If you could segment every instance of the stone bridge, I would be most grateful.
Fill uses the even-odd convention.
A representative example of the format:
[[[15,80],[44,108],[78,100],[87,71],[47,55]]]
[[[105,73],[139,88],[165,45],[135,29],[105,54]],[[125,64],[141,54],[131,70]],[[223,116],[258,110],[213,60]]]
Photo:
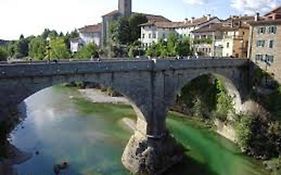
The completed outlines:
[[[71,62],[46,63],[42,62],[34,63],[0,64],[0,121],[5,119],[11,112],[15,110],[16,106],[28,97],[37,92],[43,89],[54,85],[76,81],[91,82],[98,83],[111,88],[119,92],[129,99],[138,117],[137,126],[135,133],[131,138],[122,156],[122,161],[125,167],[135,174],[159,174],[182,158],[182,150],[173,138],[168,133],[165,123],[166,114],[170,106],[175,102],[177,93],[189,82],[198,77],[207,74],[211,74],[217,77],[223,81],[229,93],[235,100],[235,107],[237,111],[243,111],[243,103],[247,97],[249,84],[250,71],[249,61],[244,59],[209,59],[194,60],[136,60],[132,61],[126,60]]]

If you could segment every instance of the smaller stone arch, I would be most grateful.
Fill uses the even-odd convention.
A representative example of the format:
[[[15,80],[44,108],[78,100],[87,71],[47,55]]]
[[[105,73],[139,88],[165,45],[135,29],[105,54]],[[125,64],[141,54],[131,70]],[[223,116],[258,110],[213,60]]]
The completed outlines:
[[[196,72],[193,74],[187,74],[183,76],[182,77],[177,86],[173,98],[173,104],[175,103],[176,97],[178,93],[182,90],[182,88],[194,80],[200,77],[205,75],[209,75],[214,77],[221,81],[226,89],[229,95],[233,100],[235,112],[239,113],[244,111],[243,104],[244,103],[246,98],[245,96],[245,92],[247,88],[248,87],[242,87],[244,82],[244,77],[240,77],[240,74],[237,75],[231,71],[228,71],[222,70],[222,72],[212,71],[206,71]]]

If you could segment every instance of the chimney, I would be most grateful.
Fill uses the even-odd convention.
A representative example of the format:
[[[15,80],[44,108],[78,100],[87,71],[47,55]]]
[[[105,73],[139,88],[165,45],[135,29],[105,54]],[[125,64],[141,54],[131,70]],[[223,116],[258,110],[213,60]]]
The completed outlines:
[[[260,15],[261,14],[257,13],[256,12],[255,21],[259,21],[260,17]]]
[[[211,14],[207,14],[207,20],[209,21],[211,18]]]
[[[191,19],[191,23],[193,23],[195,19],[195,17],[192,17]]]
[[[184,21],[185,24],[188,23],[188,18],[185,18]]]

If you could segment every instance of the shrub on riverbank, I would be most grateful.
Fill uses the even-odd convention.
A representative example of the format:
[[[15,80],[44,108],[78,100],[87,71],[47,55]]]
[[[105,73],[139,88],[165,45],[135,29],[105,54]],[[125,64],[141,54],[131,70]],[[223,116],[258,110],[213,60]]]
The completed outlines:
[[[183,88],[177,99],[177,105],[173,108],[190,116],[198,117],[207,120],[211,121],[214,119],[218,119],[229,125],[230,123],[235,129],[237,143],[243,151],[256,158],[261,159],[270,159],[281,155],[281,124],[279,120],[281,115],[281,107],[280,103],[281,99],[281,87],[278,87],[269,94],[263,96],[253,91],[252,94],[256,95],[254,99],[264,106],[272,115],[264,116],[263,114],[255,113],[255,115],[241,114],[235,114],[233,100],[228,94],[227,90],[223,85],[223,83],[214,77],[210,76],[203,76],[194,80],[189,84]]]

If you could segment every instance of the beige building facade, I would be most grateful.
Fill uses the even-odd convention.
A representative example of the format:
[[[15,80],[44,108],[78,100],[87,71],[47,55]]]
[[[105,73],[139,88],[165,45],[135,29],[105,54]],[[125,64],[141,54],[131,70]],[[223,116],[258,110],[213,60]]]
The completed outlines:
[[[261,68],[269,74],[269,75],[280,83],[281,81],[281,7],[279,7],[270,12],[263,17],[259,17],[257,14],[256,20],[248,23],[251,25],[250,32],[250,36],[249,53],[248,57],[254,62]]]

